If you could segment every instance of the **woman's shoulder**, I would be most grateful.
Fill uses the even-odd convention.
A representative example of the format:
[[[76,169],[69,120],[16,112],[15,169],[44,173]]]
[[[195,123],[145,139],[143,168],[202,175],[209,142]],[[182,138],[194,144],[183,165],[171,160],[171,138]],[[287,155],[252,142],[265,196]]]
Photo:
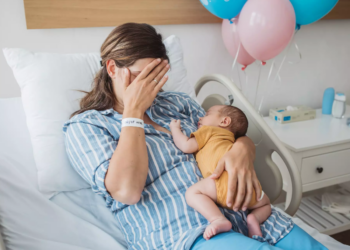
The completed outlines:
[[[92,119],[96,119],[99,116],[112,112],[111,108],[103,111],[99,111],[94,109],[91,110],[87,110],[81,113],[77,114],[70,118],[67,122],[75,122],[84,121]]]
[[[109,109],[101,111],[96,110],[92,109],[93,110],[88,110],[81,113],[75,115],[68,120],[64,123],[63,130],[66,131],[68,127],[72,124],[78,124],[76,123],[83,125],[83,124],[92,125],[96,125],[100,126],[104,124],[107,120],[102,117],[104,116],[113,113],[113,109]]]

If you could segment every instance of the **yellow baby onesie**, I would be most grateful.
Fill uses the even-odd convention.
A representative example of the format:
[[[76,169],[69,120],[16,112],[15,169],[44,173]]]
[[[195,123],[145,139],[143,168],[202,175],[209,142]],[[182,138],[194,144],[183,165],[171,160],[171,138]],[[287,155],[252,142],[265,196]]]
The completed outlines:
[[[198,130],[190,135],[195,138],[198,144],[198,151],[195,155],[200,170],[204,178],[210,177],[214,171],[219,161],[223,156],[227,152],[230,150],[235,140],[234,134],[227,130],[222,128],[211,126],[203,126]],[[227,207],[226,202],[227,193],[228,189],[228,174],[225,170],[220,177],[214,181],[216,182],[217,201],[216,203],[220,206],[224,208],[232,209],[232,207]],[[257,203],[256,198],[255,192],[253,192],[252,199],[248,207],[252,207]],[[234,198],[237,196],[235,194]]]

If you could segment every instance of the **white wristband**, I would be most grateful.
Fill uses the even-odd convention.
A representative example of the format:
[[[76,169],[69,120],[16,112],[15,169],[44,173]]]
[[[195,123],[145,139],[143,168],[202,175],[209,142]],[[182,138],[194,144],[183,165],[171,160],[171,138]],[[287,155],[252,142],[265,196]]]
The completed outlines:
[[[142,119],[134,118],[123,118],[122,121],[122,127],[135,127],[144,128],[144,121]]]

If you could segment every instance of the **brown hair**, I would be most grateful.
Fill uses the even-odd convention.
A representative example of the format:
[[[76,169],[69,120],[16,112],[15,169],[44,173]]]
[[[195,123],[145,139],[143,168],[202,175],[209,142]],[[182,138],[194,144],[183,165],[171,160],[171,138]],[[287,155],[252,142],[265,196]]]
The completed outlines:
[[[231,118],[231,123],[229,126],[229,130],[235,135],[235,139],[246,135],[248,127],[248,120],[246,116],[243,111],[236,107],[225,105],[220,111],[221,115],[227,116]]]
[[[106,62],[111,59],[115,61],[116,66],[119,68],[127,67],[133,65],[137,60],[145,58],[156,58],[167,59],[169,62],[165,46],[162,41],[162,36],[151,26],[147,24],[131,23],[126,23],[115,28],[108,36],[102,45],[100,50],[102,67],[95,76],[91,92],[84,92],[87,94],[80,100],[80,109],[72,114],[71,117],[89,110],[105,110],[111,108],[115,105],[116,99],[113,90],[112,81],[108,74],[106,67]]]

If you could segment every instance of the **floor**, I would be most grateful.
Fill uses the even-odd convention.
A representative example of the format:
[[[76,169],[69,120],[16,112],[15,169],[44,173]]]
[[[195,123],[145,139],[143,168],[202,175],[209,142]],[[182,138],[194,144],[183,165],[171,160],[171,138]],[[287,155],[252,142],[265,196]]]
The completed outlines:
[[[347,231],[346,231],[333,235],[330,236],[332,237],[338,241],[346,245],[350,245],[350,230]]]

